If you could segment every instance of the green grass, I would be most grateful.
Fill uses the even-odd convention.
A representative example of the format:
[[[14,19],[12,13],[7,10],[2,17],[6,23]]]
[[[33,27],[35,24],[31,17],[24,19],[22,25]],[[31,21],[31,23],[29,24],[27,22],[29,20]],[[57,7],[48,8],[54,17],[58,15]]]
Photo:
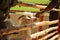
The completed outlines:
[[[39,9],[30,7],[26,7],[22,6],[21,7],[17,6],[13,7],[12,6],[11,10],[19,10],[30,11],[39,11]]]
[[[17,4],[16,6],[11,8],[11,10],[19,10],[30,11],[40,11],[40,9],[29,7],[21,6],[20,8]],[[48,0],[21,0],[22,2],[35,4],[49,4],[50,1]]]
[[[49,2],[49,0],[20,0],[23,2],[31,3],[42,4],[48,4]]]

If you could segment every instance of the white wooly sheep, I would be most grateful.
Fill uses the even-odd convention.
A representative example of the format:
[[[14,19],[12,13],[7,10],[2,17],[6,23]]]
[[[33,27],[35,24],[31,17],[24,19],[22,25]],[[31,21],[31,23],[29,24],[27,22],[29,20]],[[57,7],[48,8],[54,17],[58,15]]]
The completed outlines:
[[[18,23],[18,25],[21,25],[19,27],[25,28],[24,27],[29,27],[33,25],[29,25],[30,24],[34,22],[35,17],[34,17],[34,13],[31,13],[31,12],[24,12],[20,14],[19,13],[20,17],[17,19],[19,23]],[[28,28],[27,30],[20,31],[19,34],[15,34],[15,35],[10,35],[8,39],[11,40],[11,39],[15,39],[18,40],[19,39],[19,40],[32,40],[30,39],[30,35],[31,35],[31,28]],[[17,27],[16,25],[15,25]],[[28,25],[29,25],[29,26]]]

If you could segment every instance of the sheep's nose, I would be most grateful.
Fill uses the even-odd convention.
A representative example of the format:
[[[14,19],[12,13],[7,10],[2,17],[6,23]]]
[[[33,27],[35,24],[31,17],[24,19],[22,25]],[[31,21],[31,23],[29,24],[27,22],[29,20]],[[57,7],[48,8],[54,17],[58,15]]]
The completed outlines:
[[[34,18],[33,21],[36,21],[37,19],[38,18]]]

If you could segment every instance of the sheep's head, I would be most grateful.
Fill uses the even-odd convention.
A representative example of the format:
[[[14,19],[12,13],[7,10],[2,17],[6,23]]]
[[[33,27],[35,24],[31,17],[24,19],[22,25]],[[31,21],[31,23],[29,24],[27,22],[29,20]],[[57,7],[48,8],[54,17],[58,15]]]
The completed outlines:
[[[23,12],[25,13],[20,14],[21,16],[17,19],[19,20],[19,24],[27,24],[31,23],[36,22],[37,18],[35,17],[35,13],[27,12]]]

